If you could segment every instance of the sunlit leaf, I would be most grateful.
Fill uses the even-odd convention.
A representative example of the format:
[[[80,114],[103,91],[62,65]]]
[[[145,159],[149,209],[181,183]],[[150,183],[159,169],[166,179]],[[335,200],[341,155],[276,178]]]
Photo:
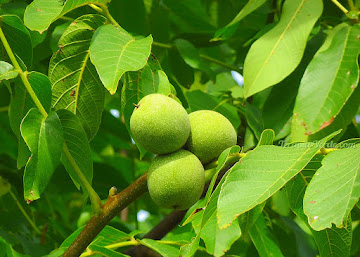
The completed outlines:
[[[304,198],[304,211],[308,218],[310,226],[317,231],[327,228],[331,228],[333,222],[337,227],[342,227],[355,204],[358,200],[360,196],[360,150],[359,145],[354,145],[354,147],[337,150],[325,156],[322,162],[322,166],[315,174],[306,190]]]
[[[144,67],[150,54],[152,39],[151,35],[146,38],[135,40],[130,34],[123,29],[112,25],[105,25],[96,30],[90,48],[90,57],[92,62],[95,66],[105,87],[109,90],[111,94],[115,93],[117,89],[119,81],[125,71],[136,71]]]
[[[323,5],[321,0],[286,0],[284,4],[280,21],[275,27],[256,41],[251,47],[246,57],[244,67],[244,78],[245,96],[246,98],[275,84],[281,81],[289,75],[299,64],[303,55],[308,37],[316,21],[322,13]]]
[[[321,231],[316,231],[312,229],[308,223],[307,217],[303,211],[303,198],[307,187],[311,178],[321,166],[321,162],[324,156],[320,155],[316,155],[300,173],[286,184],[286,190],[292,211],[309,227],[318,248],[320,256],[331,256],[348,257],[350,252],[352,235],[351,226],[346,225],[342,228],[336,228],[334,225],[332,228],[328,228]]]
[[[241,159],[241,163],[233,168],[222,187],[218,202],[218,220],[220,228],[226,227],[238,216],[251,209],[266,200],[285,185],[289,180],[302,170],[324,144],[334,136],[333,134],[316,143],[299,144],[292,147],[269,146],[265,145],[257,147]]]
[[[351,26],[346,23],[342,23],[333,30],[308,66],[302,79],[299,90],[294,109],[294,115],[298,116],[299,121],[305,129],[306,134],[310,135],[330,125],[334,120],[350,97],[359,82],[359,73],[358,57],[360,53],[359,34],[360,36],[360,25],[355,25]]]
[[[11,64],[8,63],[3,61],[0,61],[0,82],[5,79],[5,80],[9,80],[15,78],[18,74],[18,73]]]
[[[67,1],[59,0],[35,0],[30,4],[28,5],[25,11],[24,18],[24,22],[26,26],[32,30],[36,30],[41,33],[46,30],[47,30],[51,23],[67,13],[79,7],[89,4],[97,4],[105,6],[112,0],[65,0]]]

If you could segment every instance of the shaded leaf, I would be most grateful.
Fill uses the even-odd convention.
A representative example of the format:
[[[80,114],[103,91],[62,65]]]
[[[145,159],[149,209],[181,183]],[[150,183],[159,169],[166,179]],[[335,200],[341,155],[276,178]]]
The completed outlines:
[[[68,150],[74,161],[79,168],[82,173],[89,182],[91,184],[93,176],[93,165],[90,148],[86,134],[79,119],[71,112],[63,109],[56,111],[60,119],[64,137],[64,141]],[[73,165],[66,156],[62,155],[61,160],[72,179],[74,183],[79,190],[80,187],[80,182],[76,172]]]
[[[281,251],[277,243],[274,239],[274,237],[267,227],[264,215],[260,214],[254,225],[252,227],[249,232],[251,239],[255,246],[260,256],[261,257],[272,257],[270,256],[282,257],[284,256]]]
[[[102,15],[84,15],[77,19],[65,30],[58,43],[60,48],[52,57],[49,66],[49,77],[51,81],[53,90],[52,97],[52,105],[55,110],[66,109],[72,112],[79,118],[87,134],[89,140],[94,137],[99,127],[104,106],[105,91],[97,73],[89,57],[89,50],[91,39],[96,29],[104,24],[106,20]]]
[[[8,183],[5,179],[0,176],[0,197],[8,193],[9,192],[10,192],[11,187],[10,183]]]
[[[40,198],[40,194],[44,191],[51,178],[53,173],[59,162],[63,145],[63,133],[58,115],[54,112],[52,112],[46,117],[42,116],[38,110],[33,108],[26,115],[21,124],[21,134],[28,147],[31,152],[31,155],[26,165],[24,173],[24,198],[28,201],[32,201]]]
[[[33,55],[31,39],[30,35],[28,31],[24,25],[19,17],[14,15],[4,15],[0,17],[0,25],[11,48],[16,57],[20,58],[23,63],[28,67],[30,67],[32,63]],[[0,56],[4,57],[8,55],[7,54],[2,44],[0,44]],[[3,60],[10,62],[10,61],[7,57]]]
[[[199,110],[212,110],[220,113],[226,117],[231,122],[235,129],[239,128],[240,123],[240,119],[238,115],[237,109],[226,100],[222,100],[216,97],[203,92],[199,90],[195,90],[191,91],[187,91],[185,94],[191,111],[192,112]]]
[[[32,100],[24,85],[17,79],[16,83],[9,108],[9,118],[11,127],[14,133],[18,139],[18,153],[17,164],[18,170],[25,165],[30,155],[28,148],[20,134],[20,124],[22,120],[29,110],[33,107],[36,107]],[[46,111],[50,111],[51,101],[51,84],[47,76],[43,74],[36,72],[30,72],[28,75],[29,82],[37,97]]]
[[[3,61],[0,61],[0,82],[5,79],[5,80],[9,80],[14,78],[17,77],[18,73],[11,64],[8,63]]]
[[[117,28],[112,25],[104,25],[96,30],[91,43],[90,50],[90,57],[93,64],[94,64],[104,86],[108,89],[111,94],[115,93],[117,89],[119,80],[126,71],[136,71],[144,67],[150,54],[152,39],[151,35],[143,39],[136,40],[127,32],[121,28]]]
[[[283,6],[283,11],[279,23],[272,29],[256,41],[251,47],[246,57],[244,67],[244,83],[245,91],[244,93],[246,98],[271,86],[279,82],[289,75],[299,64],[304,52],[308,37],[316,21],[322,13],[323,5],[321,0],[314,0],[310,1],[304,0],[286,0]]]
[[[184,223],[183,225],[191,221],[196,221],[195,230],[197,234],[195,238],[189,243],[181,247],[181,256],[185,257],[194,255],[199,246],[201,236],[207,244],[207,251],[219,254],[223,251],[227,251],[235,240],[240,237],[239,224],[234,222],[233,225],[221,230],[216,222],[213,222],[217,211],[217,201],[220,191],[221,186],[224,182],[226,176],[223,176],[219,183],[213,191],[219,172],[225,167],[226,162],[240,151],[240,146],[234,146],[223,151],[218,160],[218,164],[216,168],[216,171],[211,181],[204,199],[205,206],[199,211],[195,210]],[[217,231],[216,238],[219,237],[219,244],[215,247],[213,239],[208,237],[201,231],[205,228],[208,231]]]
[[[211,79],[215,82],[215,74],[201,58],[199,53],[195,46],[190,43],[189,41],[182,39],[176,39],[174,42],[182,57],[186,64],[195,69],[198,69],[204,71],[209,77]]]
[[[224,27],[217,30],[214,36],[213,42],[214,41],[219,40],[225,40],[231,37],[235,32],[238,26],[240,21],[246,17],[246,16],[254,11],[266,2],[268,0],[249,0],[246,4],[236,16],[229,24]]]
[[[51,23],[67,13],[79,7],[89,4],[97,4],[105,6],[112,0],[66,0],[65,2],[62,0],[35,0],[30,4],[28,5],[25,11],[24,16],[24,22],[27,27],[32,30],[36,30],[41,33],[46,30],[47,30]]]
[[[328,37],[321,48],[320,48],[307,68],[301,82],[294,109],[294,115],[298,115],[299,121],[305,129],[307,135],[310,135],[330,125],[334,120],[350,97],[359,82],[359,72],[358,57],[360,53],[360,42],[359,38],[360,32],[360,25],[351,26],[345,23],[336,26]]]
[[[218,202],[218,220],[220,228],[228,226],[235,218],[256,206],[266,200],[285,185],[287,182],[306,166],[316,153],[331,138],[336,134],[332,134],[317,143],[298,144],[293,147],[289,147],[269,146],[265,145],[257,147],[252,151],[248,152],[246,156],[242,158],[240,164],[233,168],[222,187]]]

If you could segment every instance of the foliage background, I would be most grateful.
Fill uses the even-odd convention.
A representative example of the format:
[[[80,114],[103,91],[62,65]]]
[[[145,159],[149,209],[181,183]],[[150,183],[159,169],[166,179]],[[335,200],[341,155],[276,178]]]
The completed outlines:
[[[186,109],[190,112],[202,109],[216,110],[226,116],[238,131],[239,143],[243,152],[256,148],[244,161],[243,166],[236,165],[234,169],[251,173],[255,166],[248,163],[254,160],[275,163],[268,169],[283,170],[289,154],[301,154],[301,147],[291,152],[266,145],[325,139],[320,144],[303,147],[312,153],[299,164],[294,158],[296,169],[287,180],[269,193],[269,198],[256,200],[249,210],[240,206],[242,215],[227,229],[222,231],[218,228],[233,221],[224,202],[224,220],[219,219],[217,226],[216,212],[189,216],[196,207],[203,207],[206,201],[222,209],[220,187],[187,213],[188,223],[169,232],[161,243],[147,239],[140,241],[162,256],[179,256],[180,245],[182,255],[211,256],[266,256],[359,256],[360,216],[358,203],[359,193],[359,150],[341,150],[337,156],[326,155],[327,161],[322,163],[325,172],[336,175],[311,182],[313,192],[330,184],[334,190],[326,190],[326,199],[313,200],[310,188],[308,202],[322,203],[322,214],[335,213],[326,224],[308,224],[308,218],[319,212],[303,204],[304,192],[315,172],[320,168],[324,153],[315,155],[331,137],[331,133],[342,129],[340,133],[332,135],[334,144],[359,137],[359,73],[358,58],[360,50],[358,15],[360,1],[354,1],[355,8],[346,15],[331,1],[281,0],[220,1],[208,0],[114,0],[103,10],[80,4],[94,1],[80,1],[79,8],[71,8],[46,24],[46,16],[36,16],[42,6],[28,5],[33,1],[15,0],[0,0],[0,25],[23,70],[29,71],[27,75],[31,85],[47,112],[65,108],[78,114],[78,121],[68,113],[57,112],[65,133],[56,140],[72,142],[66,137],[65,128],[76,128],[81,148],[69,148],[72,155],[79,149],[87,149],[76,162],[87,171],[86,178],[104,203],[112,186],[121,191],[146,171],[153,156],[134,145],[128,130],[128,121],[137,97],[154,92],[176,95]],[[89,220],[93,211],[86,193],[77,190],[82,183],[65,163],[58,166],[61,149],[50,148],[53,155],[45,168],[44,182],[39,190],[39,200],[25,189],[28,184],[23,178],[29,156],[26,121],[20,132],[20,123],[33,105],[16,71],[2,61],[10,63],[5,47],[0,43],[0,210],[0,256],[43,256],[58,248],[51,256],[60,256],[75,237],[70,235]],[[97,251],[107,256],[121,256],[129,247],[112,248],[107,246],[125,242],[135,246],[143,236],[172,212],[156,207],[148,194],[144,194],[113,219],[90,249],[90,254],[95,255]],[[111,65],[118,60],[116,51],[122,41],[134,43],[135,54],[130,50],[120,69],[113,69]],[[339,206],[343,214],[327,208],[343,196],[351,199],[352,204]],[[219,162],[224,162],[241,149],[235,148],[223,155]],[[122,29],[105,24],[105,17],[113,17]],[[54,0],[48,10],[63,8],[63,2]],[[90,90],[72,92],[71,82]],[[239,171],[228,180],[245,181]],[[234,79],[238,76],[236,72],[244,74],[245,84]],[[71,93],[76,95],[77,107],[72,107]],[[77,42],[78,36],[82,43],[70,48],[67,44]],[[33,111],[34,120],[41,119],[41,113]],[[29,138],[37,125],[29,124]],[[63,124],[66,114],[74,123]],[[347,183],[353,181],[353,186],[345,189],[341,186]],[[54,167],[53,174],[46,171],[50,164]],[[246,192],[233,190],[242,198]],[[108,55],[103,50],[109,48],[114,52]],[[93,3],[106,6],[106,0]],[[339,1],[350,10],[347,1]],[[86,67],[78,62],[85,58]],[[250,185],[255,185],[256,179],[248,181]],[[107,70],[115,70],[112,74],[106,74]],[[40,161],[36,170],[42,170]],[[23,199],[32,201],[28,206]],[[67,80],[60,80],[65,73]],[[62,98],[65,91],[70,95]]]

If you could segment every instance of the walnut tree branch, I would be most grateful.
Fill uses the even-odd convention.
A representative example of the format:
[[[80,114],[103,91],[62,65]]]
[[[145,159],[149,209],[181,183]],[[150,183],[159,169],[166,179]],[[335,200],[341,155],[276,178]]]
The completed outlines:
[[[125,189],[119,193],[113,196],[110,195],[107,201],[102,208],[101,213],[97,215],[93,216],[64,254],[63,257],[77,257],[81,255],[87,247],[101,231],[118,213],[126,207],[144,193],[147,192],[147,173],[145,173]]]

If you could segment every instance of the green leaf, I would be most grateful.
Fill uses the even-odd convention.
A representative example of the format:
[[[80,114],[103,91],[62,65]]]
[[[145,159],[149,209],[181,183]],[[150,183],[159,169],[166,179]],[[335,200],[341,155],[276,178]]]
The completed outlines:
[[[235,32],[238,26],[240,21],[246,17],[248,15],[264,4],[267,0],[249,0],[246,4],[236,16],[229,24],[224,27],[217,30],[215,34],[214,39],[212,39],[212,41],[223,40],[229,39]]]
[[[24,25],[19,17],[14,15],[4,15],[0,17],[0,25],[10,46],[16,57],[20,58],[23,63],[28,67],[32,65],[33,53],[31,39],[30,35],[28,31]],[[2,44],[0,44],[0,56],[4,57],[6,56],[3,60],[10,61],[7,57],[7,53],[6,52]]]
[[[51,23],[67,13],[79,7],[90,4],[97,4],[105,6],[111,1],[109,0],[67,0],[64,5],[64,1],[60,0],[35,0],[30,4],[28,5],[25,11],[24,16],[24,22],[27,27],[32,30],[36,30],[41,33],[46,30],[47,30]]]
[[[85,132],[79,119],[72,112],[63,109],[56,111],[60,119],[63,132],[64,136],[64,140],[67,147],[77,166],[78,166],[82,173],[89,182],[91,184],[93,176],[93,165],[89,143]],[[76,172],[72,163],[63,155],[61,158],[61,160],[72,179],[74,183],[79,190],[80,187],[80,182]]]
[[[123,29],[112,25],[106,25],[97,29],[92,40],[90,48],[90,57],[92,62],[95,66],[98,73],[105,87],[109,90],[111,94],[115,93],[117,89],[119,80],[126,71],[136,71],[144,67],[150,54],[152,41],[152,37],[148,36],[147,38],[136,40],[127,32]]]
[[[100,15],[84,15],[77,19],[65,30],[58,43],[60,49],[52,56],[49,66],[49,77],[53,87],[52,100],[52,105],[55,110],[66,109],[74,113],[80,120],[90,141],[95,135],[99,127],[104,106],[105,91],[97,73],[89,57],[89,50],[91,39],[96,29],[105,24],[106,18]]]
[[[23,138],[32,153],[26,165],[24,173],[24,198],[28,201],[33,201],[40,198],[40,194],[44,191],[51,178],[53,173],[59,162],[62,150],[64,140],[60,121],[58,116],[55,112],[51,112],[47,117],[43,117],[37,109],[34,108],[30,110],[22,121],[20,130]]]
[[[246,156],[242,158],[240,164],[233,168],[222,187],[218,202],[218,220],[220,228],[226,227],[238,216],[258,205],[266,200],[280,189],[293,177],[306,166],[306,165],[323,145],[335,135],[332,134],[317,143],[298,144],[293,147],[287,147],[271,146],[265,145],[257,147],[252,151],[248,152]]]
[[[270,129],[267,129],[263,131],[261,135],[257,146],[266,145],[272,145],[275,137],[275,135],[274,131]]]
[[[5,180],[5,179],[0,176],[0,197],[8,193],[9,191],[10,193],[11,186],[12,185]]]
[[[306,190],[304,198],[304,211],[308,218],[309,224],[313,229],[318,231],[327,228],[331,228],[333,222],[338,227],[342,227],[350,213],[360,196],[360,152],[359,145],[355,145],[354,147],[337,150],[325,156],[322,162],[322,166],[315,174]]]
[[[306,130],[306,134],[310,135],[326,127],[332,123],[350,97],[359,82],[359,73],[358,57],[360,53],[360,46],[358,38],[360,34],[360,25],[351,26],[343,22],[333,30],[308,66],[302,79],[299,90],[294,109],[294,115],[298,116],[299,121]]]
[[[173,246],[161,243],[161,241],[157,241],[150,239],[143,239],[139,242],[144,245],[155,251],[164,257],[178,257],[179,255],[179,249]]]
[[[226,117],[231,122],[235,129],[239,128],[240,123],[240,119],[238,115],[237,108],[232,105],[225,100],[221,101],[221,99],[203,92],[199,90],[194,90],[192,91],[187,91],[185,94],[187,100],[191,111],[192,112],[199,110],[212,110],[220,113]]]
[[[321,231],[316,231],[312,229],[308,223],[308,220],[303,211],[303,198],[308,184],[311,178],[314,174],[321,166],[321,162],[324,156],[322,155],[316,155],[302,171],[293,179],[286,184],[286,190],[292,211],[309,227],[317,245],[321,257],[324,256],[331,256],[348,257],[350,252],[352,236],[351,226],[345,226],[342,228],[338,228],[334,227],[325,229]]]
[[[161,69],[161,67],[157,59],[152,55],[151,55],[146,65],[141,70],[134,72],[129,72],[125,74],[124,84],[123,84],[121,96],[121,109],[124,116],[125,124],[130,135],[131,135],[130,124],[130,118],[132,114],[136,104],[140,101],[140,99],[146,95],[154,93],[160,93],[166,95],[175,94],[176,92],[174,88],[170,83],[165,73]],[[146,151],[139,145],[137,145],[140,151],[142,157]]]
[[[195,46],[188,41],[183,39],[176,39],[174,42],[182,57],[186,64],[195,69],[198,69],[203,71],[208,75],[211,80],[215,81],[216,77],[215,78],[215,74],[201,58],[199,53]]]
[[[172,75],[170,78],[174,79],[178,83],[182,86],[189,89],[194,82],[194,69],[192,68],[187,64],[185,62],[177,49],[169,49],[168,52],[168,61],[170,70]]]
[[[354,118],[356,114],[360,104],[360,87],[358,86],[352,94],[341,110],[339,114],[335,117],[334,121],[328,126],[314,134],[309,136],[309,140],[312,141],[317,140],[333,132],[334,131],[341,129],[344,131]],[[336,138],[340,138],[341,134],[336,137]]]
[[[0,82],[5,79],[5,80],[9,80],[14,78],[17,77],[18,73],[11,64],[8,63],[3,61],[0,61]]]
[[[25,165],[30,155],[28,148],[20,134],[20,124],[22,120],[27,113],[31,108],[35,106],[30,96],[21,81],[17,79],[15,88],[12,97],[9,109],[9,118],[11,127],[14,133],[18,139],[18,149],[17,168],[19,169]],[[27,75],[29,82],[37,97],[46,111],[50,111],[51,101],[51,84],[47,76],[43,74],[36,72],[31,72]]]
[[[17,158],[17,155],[18,141],[12,130],[10,126],[9,121],[8,113],[4,112],[0,114],[0,155],[5,154],[9,156],[14,160],[18,159]]]
[[[102,256],[113,257],[125,257],[130,255],[125,255],[117,252],[110,249],[93,244],[88,247],[89,250],[97,254],[101,254]]]
[[[261,214],[252,227],[249,232],[251,239],[255,246],[260,256],[261,257],[270,257],[274,256],[278,257],[282,257],[284,256],[281,251],[277,243],[274,238],[274,237],[268,228],[266,224],[265,218],[263,214]]]
[[[205,207],[194,210],[186,220],[183,225],[187,224],[190,221],[196,221],[196,226],[198,228],[196,237],[188,244],[181,247],[181,256],[187,257],[194,255],[199,246],[200,238],[201,236],[207,244],[207,251],[219,254],[223,251],[227,251],[235,240],[240,237],[239,224],[235,222],[230,226],[222,230],[218,226],[217,222],[213,222],[216,216],[217,206],[217,201],[220,191],[221,186],[224,181],[226,176],[223,176],[221,180],[214,191],[213,190],[219,173],[225,166],[226,162],[241,150],[239,146],[234,146],[225,150],[224,150],[218,159],[218,164],[216,168],[216,171],[211,181],[204,199]],[[219,237],[219,243],[215,247],[214,241],[201,231],[204,229],[208,231],[217,231],[216,237]]]
[[[206,247],[208,253],[214,256],[222,256],[229,250],[231,246],[241,235],[241,233],[238,221],[236,220],[228,227],[224,229],[220,229],[217,224],[216,209],[215,210],[210,217],[206,222],[202,228],[201,233],[201,238],[204,240]]]
[[[99,246],[104,246],[116,243],[117,242],[122,242],[127,240],[131,238],[130,237],[129,235],[121,231],[110,226],[105,226],[103,230],[99,233],[93,241],[92,244],[95,244]],[[82,231],[83,227],[78,229],[74,232],[68,237],[63,242],[60,247],[69,247],[75,239],[80,233]]]
[[[245,96],[246,98],[271,86],[281,81],[289,75],[299,64],[303,55],[308,37],[315,23],[322,13],[323,5],[321,0],[286,0],[283,7],[283,12],[280,20],[278,24],[254,43],[251,47],[246,57],[244,67],[244,78]]]

